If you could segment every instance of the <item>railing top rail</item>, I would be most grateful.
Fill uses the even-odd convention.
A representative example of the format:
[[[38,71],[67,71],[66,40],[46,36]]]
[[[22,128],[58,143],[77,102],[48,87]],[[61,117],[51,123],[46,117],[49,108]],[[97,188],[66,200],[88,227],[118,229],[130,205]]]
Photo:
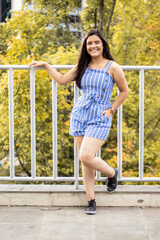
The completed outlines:
[[[146,66],[142,65],[140,66],[124,65],[119,66],[124,70],[142,70],[140,69],[147,70],[160,70],[160,66]],[[14,69],[18,69],[27,70],[32,69],[31,67],[30,69],[28,65],[0,65],[0,69],[10,69],[10,68]],[[76,65],[50,65],[54,68],[59,69],[70,69]],[[39,69],[43,70],[46,69],[42,67],[38,67],[34,69]]]
[[[28,65],[0,65],[0,69],[10,69],[10,68],[15,69],[19,69],[26,70],[24,69],[28,70],[33,69],[32,67],[31,69]],[[59,69],[70,69],[76,65],[50,65],[54,68]],[[40,69],[42,70],[46,69],[43,67],[36,67],[38,68],[34,68],[34,69],[40,70]]]
[[[160,70],[160,66],[146,66],[140,65],[142,66],[131,66],[127,65],[129,66],[125,65],[121,65],[123,66],[119,66],[124,70],[142,70],[140,69],[147,70]]]

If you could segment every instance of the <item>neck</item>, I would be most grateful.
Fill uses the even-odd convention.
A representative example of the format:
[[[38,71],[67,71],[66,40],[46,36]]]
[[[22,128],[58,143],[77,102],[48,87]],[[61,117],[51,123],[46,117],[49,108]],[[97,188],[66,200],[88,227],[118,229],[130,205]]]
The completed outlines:
[[[98,64],[103,63],[101,62],[105,60],[106,59],[102,56],[98,56],[100,57],[94,57],[96,58],[92,57],[91,62],[91,63],[95,65]]]

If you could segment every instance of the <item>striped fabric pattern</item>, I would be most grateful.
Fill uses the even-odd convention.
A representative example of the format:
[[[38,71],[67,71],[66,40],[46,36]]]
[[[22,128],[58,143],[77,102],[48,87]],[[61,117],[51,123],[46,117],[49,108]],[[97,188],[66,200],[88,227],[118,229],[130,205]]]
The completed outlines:
[[[73,108],[71,113],[69,134],[73,136],[79,136],[83,135],[89,137],[93,137],[105,140],[107,139],[111,127],[112,115],[109,119],[106,115],[101,116],[101,113],[105,110],[109,109],[111,106],[110,100],[112,91],[114,84],[114,80],[108,72],[110,65],[114,62],[110,60],[105,69],[95,69],[87,68],[81,80],[81,87],[80,91],[81,95]]]

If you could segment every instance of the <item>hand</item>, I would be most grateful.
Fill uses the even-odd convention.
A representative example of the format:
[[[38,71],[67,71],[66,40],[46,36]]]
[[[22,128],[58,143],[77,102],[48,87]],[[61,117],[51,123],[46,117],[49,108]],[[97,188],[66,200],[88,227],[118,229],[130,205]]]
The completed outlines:
[[[47,63],[43,61],[36,61],[31,63],[30,62],[29,67],[33,68],[38,67],[45,67],[45,66]]]
[[[107,110],[104,110],[101,114],[101,116],[105,114],[108,118],[109,119],[112,114],[111,108]]]

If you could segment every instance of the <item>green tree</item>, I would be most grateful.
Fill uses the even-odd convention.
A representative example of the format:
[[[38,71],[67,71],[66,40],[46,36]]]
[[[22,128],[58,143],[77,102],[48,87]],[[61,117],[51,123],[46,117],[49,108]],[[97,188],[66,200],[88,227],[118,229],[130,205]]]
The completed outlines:
[[[110,40],[113,54],[117,62],[122,65],[159,65],[160,54],[159,49],[158,18],[159,1],[131,1],[119,0],[116,4],[113,19],[113,23],[112,28],[113,34]],[[160,85],[159,82],[159,75],[158,71],[149,71],[145,73],[145,96],[144,103],[145,107],[144,126],[144,166],[145,176],[159,176],[159,152],[159,147],[160,142],[159,133],[159,114],[160,110],[158,102],[160,101],[159,94]],[[125,72],[130,91],[129,95],[123,105],[123,172],[124,176],[137,176],[138,172],[139,144],[139,138],[138,134],[139,130],[139,76],[138,72],[129,72]],[[113,123],[113,129],[116,127]],[[111,158],[115,159],[115,155]]]
[[[111,0],[107,1],[103,0],[87,0],[86,2],[86,6],[82,12],[81,16],[82,22],[82,26],[85,33],[91,29],[98,29],[102,32],[106,39],[108,39],[111,35],[111,33],[109,31],[111,23],[111,21],[113,16],[114,10],[116,4],[116,0]]]
[[[69,30],[69,12],[74,10],[81,3],[78,1],[48,1],[38,0],[33,2],[34,10],[25,10],[25,5],[22,11],[13,13],[11,19],[0,25],[2,31],[0,60],[1,64],[27,64],[34,60],[45,60],[50,63],[55,64],[75,64],[77,60],[78,54],[77,47],[79,43]],[[111,51],[116,61],[121,65],[159,65],[159,59],[160,52],[159,43],[159,23],[158,19],[159,1],[154,0],[150,1],[121,0],[113,1],[91,1],[86,1],[87,5],[81,15],[82,25],[84,32],[96,27],[102,30],[104,35],[107,36]],[[36,71],[36,104],[37,176],[52,176],[52,144],[51,81],[50,77],[43,71]],[[159,153],[160,134],[159,130],[160,118],[159,114],[160,110],[159,102],[160,100],[160,79],[158,71],[149,71],[145,73],[145,113],[144,124],[145,128],[144,141],[144,154],[145,176],[159,176],[160,164]],[[130,90],[129,95],[123,105],[123,176],[138,176],[139,140],[139,75],[138,71],[126,71],[125,74]],[[29,111],[30,105],[29,74],[25,71],[14,71],[15,127],[15,147],[17,160],[19,163],[16,169],[16,175],[30,175],[30,116]],[[69,125],[69,117],[71,109],[73,105],[73,84],[65,86],[58,86],[58,153],[59,175],[68,176],[73,174],[73,138],[68,135]],[[8,91],[7,74],[5,70],[1,73],[0,98],[1,119],[0,123],[1,153],[1,159],[4,159],[8,154]],[[109,137],[102,149],[102,158],[106,160],[114,166],[117,164],[117,120],[114,114],[112,128]],[[117,90],[115,86],[112,97],[113,102],[117,95]]]
[[[31,156],[30,115],[30,84],[29,71],[23,70],[14,70],[14,124],[15,128],[14,132],[15,146],[15,155],[17,164],[16,169],[16,176],[31,176]],[[36,71],[36,147],[37,169],[37,176],[52,176],[53,161],[52,160],[52,84],[51,80],[45,70]],[[58,112],[58,154],[59,176],[68,176],[73,174],[73,138],[69,136],[69,119],[71,108],[73,105],[73,84],[66,86],[58,87],[58,107],[57,105]],[[5,71],[2,76],[0,88],[1,102],[0,100],[1,111],[0,132],[1,146],[0,159],[6,158],[6,162],[5,165],[8,164],[9,144],[9,132],[8,109],[8,76]],[[4,56],[0,56],[3,63],[13,62],[15,64],[21,62],[21,64],[28,64],[33,60],[31,56],[27,59],[22,57],[23,53],[28,46],[20,39],[14,38],[12,42],[8,42],[8,53]],[[74,46],[66,49],[62,47],[58,48],[57,54],[49,55],[54,64],[75,64],[78,52]],[[1,166],[2,174],[4,170]],[[48,57],[46,52],[46,57]]]
[[[32,9],[28,9],[27,6],[28,3],[24,4],[24,5],[21,11],[13,11],[11,19],[6,19],[5,23],[1,24],[1,29],[2,33],[1,38],[1,54],[6,54],[7,44],[4,39],[11,42],[15,38],[24,39],[25,43],[27,46],[27,50],[23,53],[26,58],[29,55],[34,55],[35,59],[47,52],[51,54],[55,53],[60,46],[66,47],[69,45],[74,43],[77,48],[80,43],[79,39],[70,31],[70,27],[72,23],[70,23],[69,12],[73,11],[74,12],[78,5],[78,1],[32,1],[33,7]],[[77,22],[77,31],[79,31]],[[31,2],[30,0],[26,2]]]

